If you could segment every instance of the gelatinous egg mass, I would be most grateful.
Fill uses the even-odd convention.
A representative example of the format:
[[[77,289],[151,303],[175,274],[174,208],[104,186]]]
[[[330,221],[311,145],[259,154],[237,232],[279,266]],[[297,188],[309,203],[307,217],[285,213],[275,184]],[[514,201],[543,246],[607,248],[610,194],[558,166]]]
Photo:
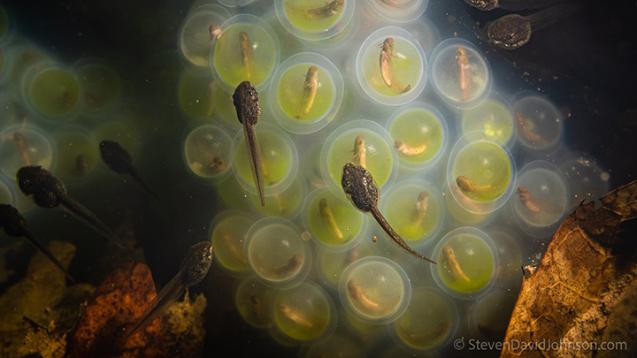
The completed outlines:
[[[557,172],[541,165],[539,165],[527,170],[523,170],[520,174],[518,181],[517,196],[514,201],[514,206],[516,214],[528,225],[535,227],[547,227],[556,224],[565,213],[568,203],[568,195],[566,187],[562,178]]]
[[[27,86],[27,94],[29,102],[35,110],[43,116],[49,118],[57,118],[66,116],[71,114],[78,109],[82,93],[79,81],[75,74],[59,67],[48,67],[34,74]]]
[[[283,290],[278,293],[274,300],[273,307],[273,319],[278,329],[286,336],[294,340],[301,341],[309,341],[318,339],[326,333],[332,320],[334,312],[326,292],[317,285],[304,283],[299,286],[288,290]]]

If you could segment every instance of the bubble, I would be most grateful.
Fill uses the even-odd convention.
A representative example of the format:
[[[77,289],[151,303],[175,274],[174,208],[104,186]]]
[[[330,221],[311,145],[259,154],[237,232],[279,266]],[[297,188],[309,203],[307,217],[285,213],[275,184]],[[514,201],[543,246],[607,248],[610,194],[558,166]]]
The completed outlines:
[[[229,16],[229,12],[225,9],[216,5],[206,5],[198,8],[191,12],[185,20],[181,29],[179,41],[179,45],[182,54],[191,64],[201,67],[207,67],[209,63],[209,57],[211,44],[216,35],[214,31],[217,27],[220,29],[222,24]]]

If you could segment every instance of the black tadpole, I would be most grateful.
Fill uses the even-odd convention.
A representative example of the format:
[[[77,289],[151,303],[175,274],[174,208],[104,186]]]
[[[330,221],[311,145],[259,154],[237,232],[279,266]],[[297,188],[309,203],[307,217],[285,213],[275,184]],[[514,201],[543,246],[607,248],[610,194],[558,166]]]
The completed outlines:
[[[249,81],[244,81],[237,86],[233,95],[233,103],[235,107],[237,116],[243,127],[246,145],[248,146],[249,157],[253,176],[258,193],[261,205],[265,207],[265,202],[263,190],[263,181],[260,169],[261,163],[260,152],[257,147],[256,135],[254,128],[258,121],[261,111],[258,97],[258,93]]]
[[[157,198],[157,196],[140,176],[133,164],[132,158],[129,152],[127,151],[117,142],[109,140],[102,140],[99,145],[100,154],[103,162],[114,172],[118,174],[131,176],[144,190],[149,195],[154,198]]]
[[[202,241],[190,247],[188,252],[180,265],[180,268],[176,275],[162,288],[153,301],[150,308],[145,312],[138,322],[124,333],[124,338],[127,340],[130,336],[150,323],[161,314],[168,305],[175,301],[184,293],[187,288],[195,285],[202,281],[207,275],[214,257],[213,245],[208,241]]]
[[[19,169],[17,175],[18,184],[22,192],[27,196],[31,196],[38,207],[47,208],[53,208],[60,207],[77,219],[85,223],[95,231],[119,247],[123,248],[115,239],[115,235],[109,227],[104,223],[91,211],[69,196],[65,186],[62,181],[40,166],[26,166]]]
[[[374,218],[381,227],[390,237],[393,241],[414,256],[435,264],[436,262],[420,254],[410,247],[390,225],[379,210],[377,206],[379,198],[379,191],[370,172],[361,166],[350,163],[346,163],[343,168],[343,172],[341,184],[345,193],[353,203],[355,207],[362,211],[371,213]]]
[[[64,273],[68,281],[72,283],[76,283],[74,279],[49,249],[38,241],[31,233],[28,229],[26,221],[16,208],[11,205],[5,204],[0,204],[0,228],[4,228],[7,235],[14,237],[23,237],[38,250],[43,254],[56,266]]]

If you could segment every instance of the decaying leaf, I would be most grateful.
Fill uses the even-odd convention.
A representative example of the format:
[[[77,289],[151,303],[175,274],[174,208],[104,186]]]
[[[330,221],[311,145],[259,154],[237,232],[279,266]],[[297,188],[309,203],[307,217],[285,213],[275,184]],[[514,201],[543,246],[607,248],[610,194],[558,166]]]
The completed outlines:
[[[618,236],[623,222],[634,219],[637,214],[637,182],[633,182],[611,192],[602,198],[600,208],[593,203],[584,203],[572,214],[566,218],[553,237],[537,270],[524,281],[506,335],[501,357],[582,357],[603,356],[612,357],[633,356],[637,350],[637,264],[631,251],[620,241],[633,239]]]
[[[150,306],[157,293],[155,288],[150,270],[144,263],[130,263],[110,274],[96,290],[94,297],[87,307],[72,336],[68,353],[70,357],[186,357],[197,356],[203,344],[204,331],[202,314],[206,304],[205,299],[201,294],[192,304],[188,297],[170,307],[165,315],[159,317],[147,326],[124,340],[124,330],[133,326]]]

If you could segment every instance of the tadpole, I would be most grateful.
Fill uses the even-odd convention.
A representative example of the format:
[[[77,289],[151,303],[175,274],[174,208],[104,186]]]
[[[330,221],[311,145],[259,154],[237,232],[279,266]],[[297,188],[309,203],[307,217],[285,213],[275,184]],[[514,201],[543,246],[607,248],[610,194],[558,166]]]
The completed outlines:
[[[4,228],[7,235],[14,237],[24,237],[32,245],[44,255],[56,266],[64,273],[68,281],[72,283],[76,283],[74,279],[47,247],[38,241],[28,228],[26,220],[19,212],[16,208],[8,204],[0,204],[0,228]]]
[[[103,162],[114,172],[118,174],[131,176],[144,190],[148,195],[154,198],[158,197],[150,188],[138,173],[134,165],[130,153],[127,151],[117,142],[109,140],[104,140],[99,143],[100,154]]]
[[[350,163],[346,163],[343,168],[343,172],[341,184],[345,193],[353,203],[355,207],[362,211],[371,213],[374,218],[381,227],[390,237],[395,243],[414,256],[435,264],[436,262],[420,254],[410,247],[390,225],[378,209],[379,191],[370,172],[362,166]]]

